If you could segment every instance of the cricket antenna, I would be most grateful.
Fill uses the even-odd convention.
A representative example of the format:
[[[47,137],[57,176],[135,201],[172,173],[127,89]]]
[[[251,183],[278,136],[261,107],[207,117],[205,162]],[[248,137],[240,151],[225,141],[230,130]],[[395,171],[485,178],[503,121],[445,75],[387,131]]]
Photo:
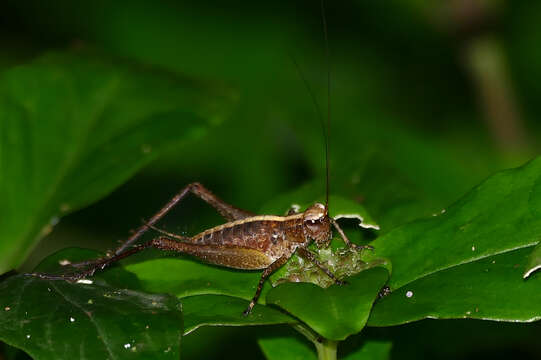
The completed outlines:
[[[327,116],[327,123],[324,121],[320,106],[314,93],[301,68],[292,53],[288,52],[289,57],[295,66],[297,72],[309,94],[321,124],[324,139],[325,151],[326,184],[326,196],[325,205],[328,210],[329,196],[329,177],[330,172],[329,157],[329,144],[330,122],[330,70],[329,51],[327,29],[324,4],[324,0],[321,0],[321,10],[325,44],[325,50],[327,73],[327,97],[328,101],[327,108],[328,111]]]
[[[326,16],[325,11],[324,0],[321,0],[321,11],[325,45],[325,53],[327,72],[327,119],[326,130],[325,128],[325,124],[322,120],[323,130],[324,130],[325,146],[325,151],[326,173],[326,207],[328,210],[329,196],[329,181],[330,173],[329,150],[330,127],[331,113],[331,99],[330,95],[331,91],[331,81],[330,60],[329,49],[328,34]]]

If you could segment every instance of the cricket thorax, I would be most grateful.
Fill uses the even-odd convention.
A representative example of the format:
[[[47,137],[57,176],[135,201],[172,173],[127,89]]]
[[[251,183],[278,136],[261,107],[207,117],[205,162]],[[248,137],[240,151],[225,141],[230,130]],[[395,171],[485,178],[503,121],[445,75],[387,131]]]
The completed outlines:
[[[314,240],[319,248],[324,248],[328,246],[331,238],[330,220],[328,216],[328,210],[326,206],[320,203],[315,203],[304,212],[303,221],[304,238],[309,238]]]

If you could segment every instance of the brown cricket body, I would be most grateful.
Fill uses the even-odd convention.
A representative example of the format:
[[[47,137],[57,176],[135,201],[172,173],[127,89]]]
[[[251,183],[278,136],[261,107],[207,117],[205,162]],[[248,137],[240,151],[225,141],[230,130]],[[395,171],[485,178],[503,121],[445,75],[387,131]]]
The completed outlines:
[[[319,244],[327,244],[331,237],[330,222],[324,205],[317,203],[304,212],[286,216],[277,216],[269,215],[255,216],[227,223],[204,231],[192,237],[182,238],[182,241],[201,246],[216,246],[237,250],[219,257],[195,252],[191,254],[207,262],[232,268],[248,270],[264,269],[280,258],[285,256],[289,258],[299,246],[307,247],[313,239]]]

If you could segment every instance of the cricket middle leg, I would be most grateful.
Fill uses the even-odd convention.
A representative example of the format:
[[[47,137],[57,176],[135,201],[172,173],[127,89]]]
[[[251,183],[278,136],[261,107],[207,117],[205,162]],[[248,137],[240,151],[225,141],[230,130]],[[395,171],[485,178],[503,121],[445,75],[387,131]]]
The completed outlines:
[[[257,302],[262,290],[265,280],[276,270],[286,263],[291,256],[292,255],[284,255],[278,259],[268,266],[263,272],[260,279],[258,284],[257,289],[248,307],[243,313],[244,316],[248,316]]]

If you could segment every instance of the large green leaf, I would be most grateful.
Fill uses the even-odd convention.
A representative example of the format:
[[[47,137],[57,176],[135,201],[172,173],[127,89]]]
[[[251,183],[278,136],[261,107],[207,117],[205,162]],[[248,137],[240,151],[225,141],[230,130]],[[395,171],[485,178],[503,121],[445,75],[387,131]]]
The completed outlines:
[[[532,248],[525,248],[490,257],[435,273],[408,284],[382,299],[375,304],[369,319],[368,326],[387,326],[405,323],[425,318],[447,319],[452,318],[470,318],[501,321],[528,322],[541,319],[541,277],[535,276],[525,281],[521,275]]]
[[[539,318],[541,314],[538,295],[540,291],[539,279],[535,278],[524,281],[521,275],[528,264],[528,257],[541,232],[541,159],[536,159],[521,167],[496,174],[475,188],[444,212],[432,218],[405,225],[390,232],[374,242],[376,255],[388,257],[392,262],[392,273],[389,283],[393,293],[376,303],[369,324],[378,326],[404,323],[426,317],[441,318],[457,318],[466,317],[513,321],[531,321]]]
[[[524,247],[529,247],[539,242],[541,231],[541,157],[521,167],[497,173],[473,189],[452,206],[430,218],[410,223],[395,229],[374,241],[375,256],[389,258],[392,263],[392,273],[389,283],[392,290],[398,289],[411,282],[439,271]]]
[[[87,359],[105,358],[114,359],[175,359],[179,357],[182,328],[181,304],[174,296],[151,294],[110,286],[104,277],[96,277],[85,283],[71,283],[61,280],[51,281],[23,275],[15,275],[0,282],[0,340],[23,350],[36,359],[70,359],[74,358]],[[58,271],[58,260],[69,259],[77,260],[88,256],[92,252],[77,250],[69,250],[53,255],[39,267],[39,271]],[[133,283],[130,274],[120,269],[112,269],[107,275],[125,283]]]
[[[310,283],[284,283],[270,290],[266,298],[267,304],[274,304],[282,308],[305,323],[315,331],[324,337],[331,340],[342,340],[350,335],[361,331],[367,320],[372,305],[380,290],[387,280],[388,276],[387,270],[379,267],[363,271],[358,274],[347,279],[348,285],[333,285],[325,289]]]
[[[52,54],[27,65],[11,68],[0,74],[0,197],[2,201],[0,212],[0,273],[18,266],[41,237],[48,233],[62,215],[87,205],[110,192],[170,145],[200,137],[211,122],[219,119],[221,96],[190,80],[159,71],[67,54]]]
[[[266,306],[256,305],[249,316],[243,316],[242,313],[247,307],[249,302],[244,300],[228,296],[214,295],[202,295],[196,296],[186,297],[182,299],[182,304],[184,320],[184,334],[186,335],[194,331],[201,326],[236,326],[259,325],[265,325],[289,323],[295,323],[296,320],[280,311]]]

